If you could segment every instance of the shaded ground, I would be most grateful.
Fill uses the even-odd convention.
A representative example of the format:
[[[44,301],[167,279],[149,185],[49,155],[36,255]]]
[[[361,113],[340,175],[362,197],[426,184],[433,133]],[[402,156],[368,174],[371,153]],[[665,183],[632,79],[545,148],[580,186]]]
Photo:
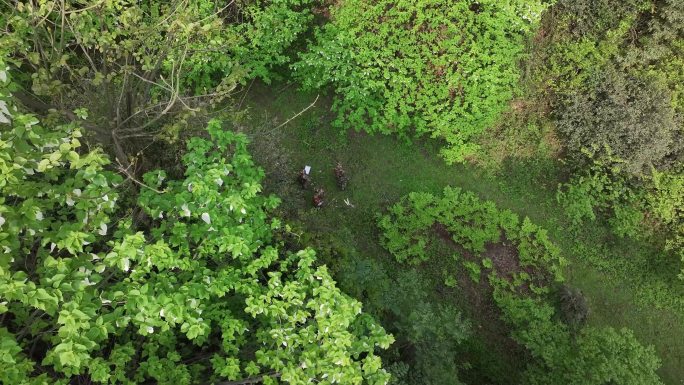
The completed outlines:
[[[521,372],[524,368],[524,363],[527,357],[527,353],[523,348],[510,338],[510,327],[501,319],[502,313],[493,299],[493,290],[487,279],[487,271],[483,269],[479,281],[475,282],[461,265],[462,264],[453,262],[458,268],[456,272],[460,298],[459,303],[474,323],[474,332],[481,340],[486,349],[481,352],[475,350],[468,359],[475,361],[481,361],[487,358],[476,354],[489,354],[493,358],[508,357],[511,362],[507,363]],[[432,225],[433,232],[441,241],[465,260],[479,264],[483,257],[492,259],[498,275],[504,277],[520,270],[516,248],[498,243],[489,245],[482,256],[477,256],[455,242],[446,227],[439,223]],[[500,373],[511,383],[515,382],[512,373]],[[443,254],[442,258],[449,258]],[[465,373],[466,377],[471,373]]]
[[[341,135],[329,126],[329,103],[322,95],[314,107],[277,131],[273,129],[309,105],[316,96],[294,92],[294,87],[287,87],[280,92],[255,84],[245,102],[250,107],[253,118],[242,128],[253,139],[251,149],[259,163],[267,168],[266,188],[283,198],[282,212],[290,218],[298,218],[309,231],[329,235],[341,243],[390,266],[394,262],[379,244],[375,215],[411,191],[439,192],[448,185],[473,191],[483,199],[492,200],[501,208],[508,208],[521,215],[527,215],[537,224],[549,230],[550,238],[560,246],[564,254],[572,263],[565,272],[568,283],[581,289],[587,297],[591,308],[589,323],[597,326],[630,327],[643,343],[653,343],[664,364],[659,374],[667,384],[684,384],[684,319],[680,316],[683,312],[657,308],[640,299],[645,290],[636,286],[636,277],[616,268],[612,261],[636,265],[643,274],[652,277],[673,272],[668,265],[648,263],[656,252],[646,244],[615,239],[600,225],[571,233],[555,199],[555,191],[559,178],[556,166],[543,159],[508,163],[496,177],[478,168],[462,166],[447,166],[436,154],[436,144],[429,142],[409,143],[390,137],[354,133]],[[294,181],[298,171],[306,164],[313,166],[313,183],[326,189],[327,206],[322,209],[313,209],[310,202],[313,191],[301,191]],[[464,286],[463,290],[472,290],[466,296],[472,303],[471,315],[484,314],[482,321],[495,322],[495,314],[487,312],[488,305],[477,296],[478,290]],[[337,160],[341,162],[350,177],[349,188],[344,192],[337,190],[332,170]],[[506,248],[492,251],[492,260],[498,266],[508,266]],[[446,261],[431,267],[433,277],[453,268],[454,261]],[[585,256],[591,253],[600,254],[608,263],[602,264]],[[455,289],[441,287],[442,297],[457,296]],[[460,274],[457,279],[461,284],[471,279]],[[663,280],[670,288],[682,282]],[[345,198],[355,207],[349,207],[344,202]]]

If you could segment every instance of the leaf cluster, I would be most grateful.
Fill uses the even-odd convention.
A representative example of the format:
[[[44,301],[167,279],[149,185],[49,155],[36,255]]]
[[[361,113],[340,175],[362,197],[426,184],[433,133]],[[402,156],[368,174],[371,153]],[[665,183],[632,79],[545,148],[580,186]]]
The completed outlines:
[[[382,1],[370,2],[357,0],[344,2],[333,8],[331,21],[316,31],[314,40],[293,66],[295,76],[309,89],[332,87],[336,95],[333,109],[337,112],[337,125],[371,133],[397,134],[406,138],[426,134],[443,140],[446,144],[441,153],[449,163],[460,162],[478,149],[472,138],[494,123],[516,93],[519,74],[517,63],[523,51],[525,36],[535,29],[545,5],[538,0],[492,1],[425,1],[403,2]]]

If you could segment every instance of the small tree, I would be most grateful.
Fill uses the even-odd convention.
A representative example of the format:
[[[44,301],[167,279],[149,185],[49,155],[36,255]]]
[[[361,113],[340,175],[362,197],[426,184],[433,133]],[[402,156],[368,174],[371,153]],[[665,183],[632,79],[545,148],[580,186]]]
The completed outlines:
[[[672,108],[668,91],[652,79],[629,75],[609,65],[602,73],[594,78],[590,92],[570,95],[558,115],[557,128],[564,137],[567,150],[578,159],[583,159],[582,149],[591,149],[599,152],[605,148],[611,149],[613,155],[626,161],[623,169],[634,174],[640,174],[648,171],[651,166],[667,167],[684,151],[684,138],[679,127],[680,123]]]

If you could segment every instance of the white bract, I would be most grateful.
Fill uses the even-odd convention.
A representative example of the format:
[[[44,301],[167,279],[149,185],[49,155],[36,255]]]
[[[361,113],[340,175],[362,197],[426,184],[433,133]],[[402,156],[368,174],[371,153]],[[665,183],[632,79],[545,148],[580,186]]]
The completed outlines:
[[[207,213],[203,213],[201,216],[201,218],[205,223],[210,224],[211,222],[210,215]]]

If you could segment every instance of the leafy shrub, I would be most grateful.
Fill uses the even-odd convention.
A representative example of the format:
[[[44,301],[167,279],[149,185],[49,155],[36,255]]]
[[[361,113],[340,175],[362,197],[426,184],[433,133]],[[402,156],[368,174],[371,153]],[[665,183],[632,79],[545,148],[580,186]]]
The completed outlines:
[[[184,157],[185,178],[167,181],[164,171],[146,173],[137,206],[148,215],[149,227],[138,230],[119,204],[122,178],[106,170],[108,159],[98,150],[89,151],[80,145],[80,131],[75,125],[56,125],[19,112],[7,91],[4,70],[0,79],[0,211],[0,323],[0,382],[9,384],[82,382],[187,384],[259,377],[263,383],[301,383],[328,376],[342,383],[387,382],[388,378],[374,352],[375,346],[387,347],[393,340],[368,316],[361,313],[361,304],[340,292],[325,266],[317,266],[313,249],[289,252],[272,240],[281,223],[268,215],[279,202],[277,198],[260,194],[263,171],[255,166],[246,150],[246,137],[221,129],[220,123],[212,120],[207,129],[212,140],[193,138]]]
[[[479,283],[481,278],[481,270],[480,265],[474,262],[470,261],[464,261],[463,264],[467,271],[470,277],[475,283]]]
[[[572,327],[583,327],[586,323],[589,312],[589,308],[586,299],[580,290],[566,285],[562,285],[559,291],[561,317],[565,323]]]
[[[671,97],[668,91],[652,79],[626,74],[621,70],[608,66],[598,76],[592,76],[590,89],[586,92],[573,94],[564,101],[564,106],[558,114],[557,127],[565,141],[566,149],[578,160],[583,160],[582,149],[601,151],[608,147],[614,155],[626,161],[623,166],[625,171],[638,175],[649,170],[651,166],[666,167],[683,149],[683,140],[680,128],[671,105]]]
[[[455,364],[459,356],[458,346],[471,335],[471,323],[463,318],[460,310],[452,305],[436,303],[430,299],[432,290],[427,279],[415,270],[408,270],[399,273],[392,289],[386,297],[386,305],[391,313],[392,325],[398,329],[397,335],[406,339],[405,343],[411,346],[414,353],[410,361],[411,367],[410,384],[429,384],[440,385],[459,384],[458,377],[458,369]]]
[[[684,231],[681,224],[684,217],[684,197],[682,193],[684,185],[684,176],[679,169],[661,172],[652,168],[650,175],[645,175],[640,178],[632,177],[621,172],[622,161],[611,157],[592,160],[594,164],[573,176],[569,182],[560,185],[556,197],[575,227],[590,221],[595,221],[599,216],[607,221],[613,233],[621,237],[629,237],[635,239],[654,239],[653,235],[661,235],[666,238],[664,254],[669,251],[677,255],[684,263],[684,253],[680,246]]]
[[[557,200],[562,205],[575,227],[587,221],[596,221],[598,212],[608,217],[608,221],[614,233],[620,236],[625,236],[637,238],[645,236],[643,223],[645,207],[643,201],[643,196],[626,175],[621,171],[625,162],[609,155],[603,156],[585,152],[587,159],[593,163],[582,172],[573,176],[569,182],[560,185],[557,194]],[[605,151],[610,155],[610,150]]]
[[[656,3],[644,0],[627,0],[568,1],[562,0],[553,5],[542,23],[542,33],[533,48],[532,72],[541,92],[550,103],[558,120],[558,129],[564,139],[566,148],[575,161],[582,161],[581,151],[585,148],[600,150],[607,144],[616,155],[627,161],[624,169],[634,174],[647,173],[651,165],[661,169],[671,167],[682,160],[683,153],[681,128],[684,109],[682,64],[684,60],[684,47],[680,44],[683,30],[684,7],[679,0],[667,0]]]
[[[354,0],[339,3],[332,11],[331,22],[316,32],[314,41],[293,68],[305,88],[333,87],[336,97],[333,108],[338,114],[336,125],[372,133],[397,134],[406,137],[427,134],[447,142],[442,154],[448,162],[460,162],[478,149],[472,138],[495,122],[516,92],[519,75],[517,64],[523,50],[524,37],[534,30],[545,6],[540,0],[518,0],[505,2],[490,0],[476,2],[466,1],[369,2]]]
[[[313,18],[309,8],[314,0],[272,1],[265,0],[222,2],[200,0],[189,2],[148,1],[132,2],[126,0],[98,1],[65,0],[57,3],[41,2],[33,4],[7,3],[0,4],[0,27],[7,32],[0,35],[0,54],[16,69],[25,72],[16,78],[23,85],[15,92],[26,108],[39,115],[54,111],[70,120],[77,120],[74,110],[84,108],[92,113],[89,120],[79,122],[92,138],[106,150],[113,149],[119,162],[127,167],[128,156],[139,152],[152,137],[173,141],[191,136],[187,131],[190,122],[211,108],[232,98],[237,88],[248,80],[258,78],[270,81],[274,67],[286,64],[290,60],[289,48],[311,25]]]
[[[543,300],[519,297],[514,294],[499,292],[496,297],[507,319],[515,327],[513,337],[530,350],[535,360],[527,367],[525,383],[544,385],[551,384],[602,385],[608,383],[615,383],[628,385],[651,384],[662,384],[656,372],[661,364],[652,346],[645,347],[641,345],[630,330],[623,329],[584,327],[574,337],[565,324],[552,320],[556,311]]]
[[[650,10],[650,2],[645,0],[560,0],[553,5],[553,13],[563,21],[562,27],[567,28],[567,32],[577,37],[586,36],[594,38],[600,38],[609,31],[625,19],[632,17],[642,11]]]
[[[480,200],[475,194],[455,188],[447,187],[440,198],[428,193],[411,193],[389,209],[387,214],[380,217],[378,225],[382,232],[381,244],[390,251],[399,262],[421,263],[430,259],[425,246],[437,232],[434,226],[443,226],[455,243],[478,255],[484,251],[487,243],[499,243],[503,236],[518,248],[520,265],[524,267],[533,267],[548,270],[555,279],[562,277],[562,267],[566,262],[560,255],[560,251],[549,239],[545,230],[535,225],[527,217],[521,223],[518,216],[507,210],[499,210],[492,202]],[[466,262],[474,280],[479,281],[480,264],[472,262]]]

